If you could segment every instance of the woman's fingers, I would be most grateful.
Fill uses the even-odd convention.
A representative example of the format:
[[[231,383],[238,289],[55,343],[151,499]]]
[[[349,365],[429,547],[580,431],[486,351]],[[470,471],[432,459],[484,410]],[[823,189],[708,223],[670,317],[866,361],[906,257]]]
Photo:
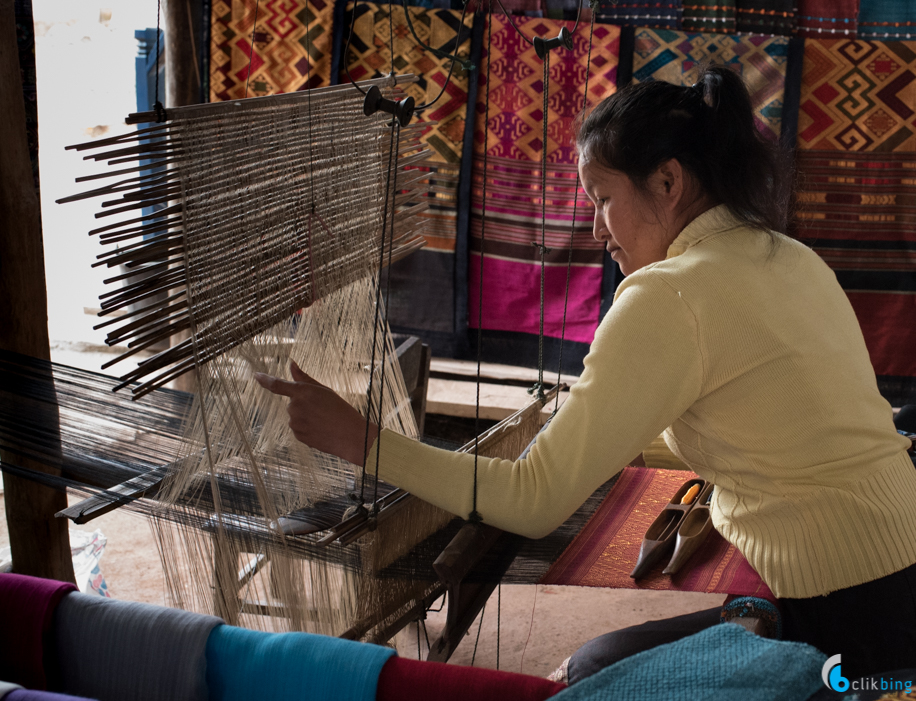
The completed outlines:
[[[300,368],[294,360],[290,360],[290,371],[292,379],[297,382],[301,382],[320,386],[324,386],[316,380],[311,377],[303,371]]]
[[[296,394],[297,388],[297,383],[288,381],[262,373],[254,373],[254,378],[261,386],[275,394],[288,397],[292,397]]]
[[[254,377],[259,384],[270,392],[290,398],[287,408],[289,426],[297,440],[321,451],[335,455],[356,464],[363,464],[363,450],[366,428],[366,419],[335,392],[304,373],[295,363],[291,361],[290,370],[293,381],[288,381],[262,373],[255,373]],[[378,428],[369,424],[370,445],[378,433]]]

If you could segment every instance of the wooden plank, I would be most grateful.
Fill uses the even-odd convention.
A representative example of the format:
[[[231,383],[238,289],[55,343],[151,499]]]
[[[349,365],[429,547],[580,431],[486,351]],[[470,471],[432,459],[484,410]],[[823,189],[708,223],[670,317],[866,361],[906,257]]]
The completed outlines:
[[[481,375],[482,379],[497,381],[521,381],[535,383],[539,377],[536,369],[490,363],[481,363]],[[431,377],[441,377],[453,375],[476,378],[477,370],[477,362],[433,357],[431,361]],[[544,376],[545,383],[551,385],[556,383],[557,375],[555,370],[549,371],[545,369]],[[560,381],[572,387],[578,379],[578,376],[563,374]]]
[[[427,396],[427,413],[441,414],[449,416],[471,418],[475,416],[477,392],[476,383],[472,381],[449,380],[430,378]],[[532,398],[525,387],[485,383],[480,386],[480,418],[488,420],[502,420],[527,405]],[[555,405],[552,400],[541,411],[541,423],[545,422],[552,412]],[[568,396],[568,390],[560,393],[559,405],[563,404]]]

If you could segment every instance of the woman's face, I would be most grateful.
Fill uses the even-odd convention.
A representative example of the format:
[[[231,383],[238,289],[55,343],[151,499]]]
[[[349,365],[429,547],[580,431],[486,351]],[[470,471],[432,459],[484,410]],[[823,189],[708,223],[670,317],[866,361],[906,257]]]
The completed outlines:
[[[630,178],[619,171],[606,168],[593,160],[580,158],[579,167],[580,178],[586,194],[595,206],[595,215],[593,233],[595,239],[604,243],[613,260],[618,263],[623,273],[628,275],[651,263],[664,260],[673,237],[668,235],[668,228],[661,217],[657,216],[651,203],[638,193]],[[655,184],[653,175],[649,180],[650,192]]]

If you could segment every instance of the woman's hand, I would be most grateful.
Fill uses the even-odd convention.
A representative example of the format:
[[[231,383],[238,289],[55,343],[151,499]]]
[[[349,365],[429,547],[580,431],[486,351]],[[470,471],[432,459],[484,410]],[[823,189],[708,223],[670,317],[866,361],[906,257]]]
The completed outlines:
[[[261,373],[255,373],[254,377],[264,388],[275,394],[289,397],[288,413],[290,418],[289,425],[298,440],[315,449],[335,455],[352,463],[362,466],[365,458],[364,453],[366,430],[366,419],[335,392],[304,373],[295,362],[290,361],[290,370],[293,381],[288,381]],[[372,445],[379,432],[377,425],[369,423],[368,448]]]

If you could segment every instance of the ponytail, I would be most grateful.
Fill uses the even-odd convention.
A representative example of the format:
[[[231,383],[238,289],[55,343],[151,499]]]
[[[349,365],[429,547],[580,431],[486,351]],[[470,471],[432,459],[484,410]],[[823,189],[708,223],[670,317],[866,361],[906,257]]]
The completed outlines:
[[[581,158],[593,159],[605,167],[625,173],[642,193],[646,193],[648,179],[666,160],[677,159],[713,200],[728,207],[736,218],[749,226],[767,232],[785,232],[792,185],[792,170],[789,155],[776,143],[766,140],[757,130],[750,98],[742,79],[725,65],[710,65],[701,69],[696,83],[689,88],[656,80],[628,86],[603,101],[584,118],[577,132],[577,145]]]

